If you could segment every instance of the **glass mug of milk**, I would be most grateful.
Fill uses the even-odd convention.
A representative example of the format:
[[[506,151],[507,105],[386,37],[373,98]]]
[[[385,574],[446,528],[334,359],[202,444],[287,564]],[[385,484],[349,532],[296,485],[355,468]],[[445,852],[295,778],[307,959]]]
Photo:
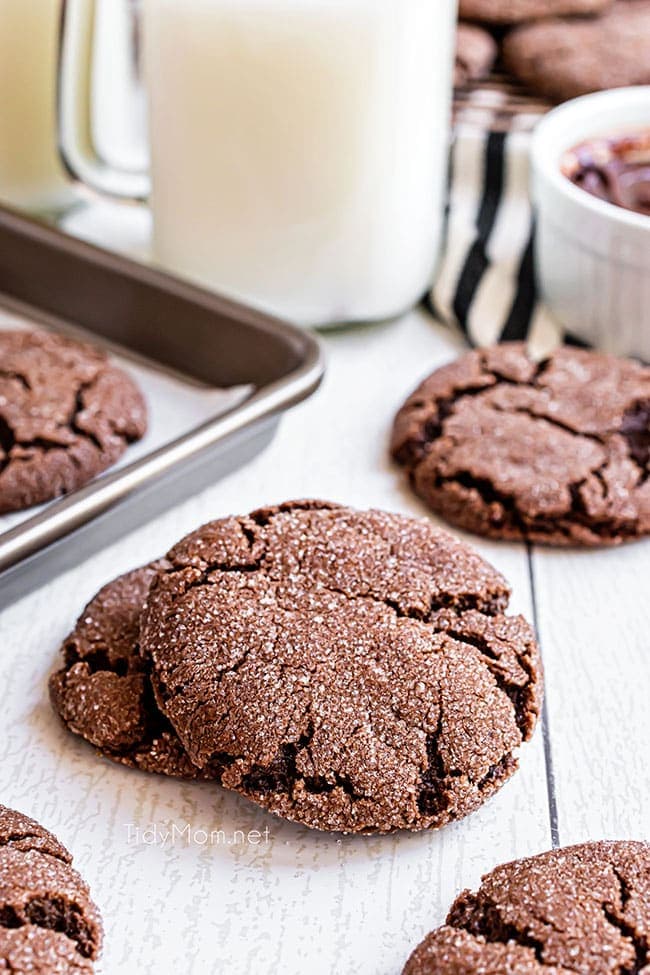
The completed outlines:
[[[431,277],[441,240],[447,168],[456,0],[143,0],[144,75],[148,94],[154,255],[160,263],[211,287],[303,325],[386,319],[403,312],[422,296]],[[74,127],[75,90],[63,81],[72,108],[63,123],[62,140],[69,164],[90,182],[115,191],[120,175],[95,165],[82,146],[88,139]],[[84,59],[83,18],[92,0],[67,0],[63,45]],[[137,195],[137,176],[131,175],[131,190]]]
[[[57,56],[61,0],[0,0],[0,200],[19,207],[40,211],[54,210],[67,206],[74,198],[57,150],[56,121],[56,98]]]

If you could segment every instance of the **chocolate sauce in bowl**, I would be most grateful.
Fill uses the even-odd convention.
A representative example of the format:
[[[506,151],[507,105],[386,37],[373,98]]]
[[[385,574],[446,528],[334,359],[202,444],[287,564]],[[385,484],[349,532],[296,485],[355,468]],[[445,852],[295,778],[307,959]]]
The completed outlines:
[[[566,152],[562,158],[561,165],[562,173],[575,184],[593,196],[639,214],[650,216],[650,128],[633,133],[605,138],[596,138],[583,142]]]

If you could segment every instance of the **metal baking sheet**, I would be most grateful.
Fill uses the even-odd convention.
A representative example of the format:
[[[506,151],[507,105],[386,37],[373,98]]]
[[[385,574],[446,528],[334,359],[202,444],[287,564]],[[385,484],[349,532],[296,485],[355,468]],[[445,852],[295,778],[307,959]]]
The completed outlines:
[[[78,491],[36,509],[0,517],[0,576],[4,586],[8,574],[29,566],[72,533],[102,522],[119,506],[120,519],[110,518],[111,539],[157,509],[201,487],[200,469],[213,481],[249,458],[272,438],[280,412],[308,396],[318,386],[324,370],[322,351],[314,335],[157,270],[100,249],[9,210],[0,208],[0,328],[44,327],[62,331],[107,348],[117,363],[131,373],[141,385],[149,406],[150,426],[145,438],[128,449],[119,463]],[[131,518],[125,516],[125,503],[148,495],[146,506],[132,506]],[[159,490],[162,484],[175,481],[177,490]],[[149,503],[154,484],[158,504]],[[101,545],[102,530],[93,533]]]

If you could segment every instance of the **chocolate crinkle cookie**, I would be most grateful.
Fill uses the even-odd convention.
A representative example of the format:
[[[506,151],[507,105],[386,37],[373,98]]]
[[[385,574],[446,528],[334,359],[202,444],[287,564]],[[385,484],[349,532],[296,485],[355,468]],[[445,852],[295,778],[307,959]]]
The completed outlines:
[[[186,538],[168,554],[170,569],[155,578],[142,616],[142,650],[151,660],[155,695],[194,764],[221,763],[220,782],[285,818],[323,829],[365,832],[437,827],[468,814],[494,793],[516,768],[515,751],[532,730],[539,708],[538,656],[533,634],[524,619],[504,616],[509,591],[503,579],[467,547],[417,521],[376,511],[364,512],[310,502],[257,512],[249,517],[216,521]]]
[[[461,87],[485,77],[490,71],[496,59],[498,51],[497,43],[493,36],[486,30],[474,24],[464,23],[459,23],[457,27],[454,78],[454,87]]]
[[[575,18],[553,18],[536,23],[521,25],[507,35],[503,45],[503,59],[508,70],[534,91],[558,102],[599,90],[635,85],[650,84],[650,0],[618,0],[602,17],[590,20]]]
[[[445,926],[431,933],[414,952],[404,970],[404,975],[568,975],[645,975],[650,972],[650,844],[631,842],[594,842],[558,850],[500,866],[484,878],[477,892],[464,891],[453,904]]]
[[[101,947],[102,927],[98,911],[90,897],[88,887],[71,865],[72,857],[55,837],[32,819],[0,805],[0,972],[22,975],[91,975]]]
[[[139,654],[139,631],[141,614],[151,581],[167,564],[162,560],[127,573],[104,586],[84,609],[75,627],[62,645],[63,667],[50,677],[50,697],[55,710],[69,730],[85,739],[114,761],[143,770],[184,778],[209,777],[209,769],[199,770],[188,758],[171,726],[156,706],[152,691],[148,664]]]
[[[586,16],[598,14],[611,7],[613,0],[460,0],[460,16],[465,19],[497,24],[508,24],[562,15],[571,15]]]
[[[522,344],[506,344],[468,354],[431,374],[408,399],[396,417],[392,438],[392,454],[406,469],[415,492],[436,512],[457,526],[484,536],[561,545],[612,545],[650,533],[650,369],[635,362],[600,353],[563,347],[541,362],[533,361]]]
[[[502,577],[466,545],[422,521],[376,511],[360,512],[319,501],[291,503],[213,522],[186,537],[160,562],[109,585],[88,607],[64,647],[64,668],[52,678],[52,700],[65,723],[113,759],[153,770],[215,780],[277,814],[313,827],[344,832],[370,832],[440,827],[473,811],[501,787],[517,767],[517,749],[532,734],[540,708],[541,679],[538,649],[526,620],[505,615],[510,590]],[[173,761],[159,759],[161,737]]]
[[[141,393],[128,375],[110,363],[104,352],[59,335],[42,331],[0,330],[0,513],[23,509],[78,489],[119,459],[129,444],[141,438],[146,430],[146,408]]]

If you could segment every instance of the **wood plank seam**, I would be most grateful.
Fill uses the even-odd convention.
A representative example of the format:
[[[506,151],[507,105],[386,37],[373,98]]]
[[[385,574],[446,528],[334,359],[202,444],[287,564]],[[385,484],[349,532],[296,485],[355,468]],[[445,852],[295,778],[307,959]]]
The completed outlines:
[[[559,825],[558,808],[554,770],[551,734],[546,686],[542,711],[542,731],[544,746],[547,792],[549,817],[552,845],[555,850],[561,845]],[[534,628],[540,647],[543,661],[543,656],[538,615],[538,607],[533,557],[534,549],[532,545],[527,544],[527,554]]]

